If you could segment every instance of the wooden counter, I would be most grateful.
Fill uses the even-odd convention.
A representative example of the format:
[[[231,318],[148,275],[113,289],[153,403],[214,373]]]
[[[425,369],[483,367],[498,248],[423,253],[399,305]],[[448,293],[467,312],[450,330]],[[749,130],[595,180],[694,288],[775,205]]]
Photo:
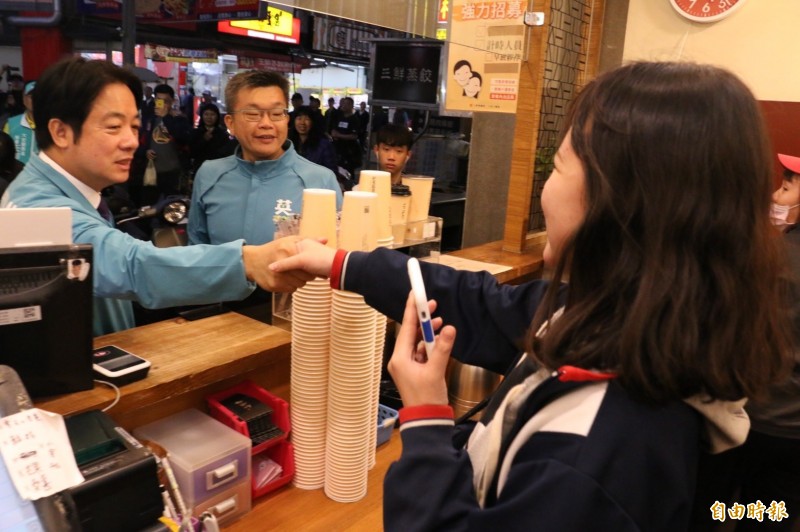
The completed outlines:
[[[510,270],[494,275],[500,283],[519,284],[526,281],[541,277],[543,269],[542,251],[543,245],[536,246],[522,254],[503,250],[503,241],[496,241],[447,253],[450,255],[476,261],[502,265],[510,267]]]
[[[249,379],[282,398],[289,400],[291,333],[233,312],[224,314],[195,321],[178,318],[95,338],[95,347],[113,344],[148,359],[153,364],[146,379],[122,386],[120,401],[107,412],[122,427],[129,430],[189,408],[205,409],[205,397]],[[251,511],[224,530],[238,532],[261,530],[346,531],[382,530],[383,478],[390,464],[399,457],[401,450],[399,434],[395,429],[389,441],[377,450],[375,467],[368,473],[368,490],[365,498],[355,503],[338,503],[326,497],[322,489],[307,491],[289,485],[255,501]],[[508,266],[512,269],[497,275],[499,282],[519,282],[541,276],[541,250],[520,254],[502,251],[502,241],[457,251],[452,255],[472,260]],[[106,386],[96,385],[92,390],[37,400],[36,407],[66,415],[103,408],[112,403],[116,394]]]
[[[372,532],[382,530],[383,479],[390,464],[399,458],[401,450],[401,442],[398,430],[394,430],[390,441],[376,449],[376,465],[368,473],[368,487],[366,496],[359,501],[352,503],[340,503],[327,498],[323,489],[311,490],[302,490],[290,485],[279,489],[275,492],[253,501],[253,510],[235,522],[224,528],[225,532],[284,531],[323,532],[368,531]]]
[[[152,364],[148,378],[122,386],[120,401],[107,412],[119,425],[128,430],[191,407],[204,409],[204,396],[231,387],[249,377],[264,387],[285,398],[288,391],[290,359],[290,333],[233,312],[224,314],[194,321],[177,318],[95,338],[95,347],[113,344],[149,360]],[[115,394],[108,386],[97,384],[91,390],[37,400],[36,407],[66,415],[107,407],[114,400]]]

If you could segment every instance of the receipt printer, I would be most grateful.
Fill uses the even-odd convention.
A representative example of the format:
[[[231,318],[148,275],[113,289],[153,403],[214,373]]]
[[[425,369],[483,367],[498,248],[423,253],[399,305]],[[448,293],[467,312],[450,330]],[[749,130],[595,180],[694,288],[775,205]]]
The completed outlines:
[[[164,506],[158,479],[157,463],[154,455],[99,409],[65,418],[65,422],[78,466],[85,480],[69,490],[76,504],[83,532],[103,531],[138,531],[155,525],[163,513]]]

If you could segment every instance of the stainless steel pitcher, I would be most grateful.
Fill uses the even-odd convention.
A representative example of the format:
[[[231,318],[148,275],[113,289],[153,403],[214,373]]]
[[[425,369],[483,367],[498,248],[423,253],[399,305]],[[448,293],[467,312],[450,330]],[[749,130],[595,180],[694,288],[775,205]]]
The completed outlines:
[[[503,376],[480,367],[464,364],[451,358],[448,364],[446,375],[449,401],[454,410],[456,418],[460,417],[494,391],[501,381]]]

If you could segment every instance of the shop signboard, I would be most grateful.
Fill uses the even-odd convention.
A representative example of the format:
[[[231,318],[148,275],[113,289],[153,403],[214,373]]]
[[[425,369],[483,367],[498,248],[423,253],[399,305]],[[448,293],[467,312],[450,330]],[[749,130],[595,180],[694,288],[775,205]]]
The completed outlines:
[[[218,32],[227,33],[291,44],[298,44],[300,39],[301,23],[300,19],[294,19],[292,22],[292,33],[288,35],[279,34],[272,31],[263,31],[255,29],[256,25],[245,24],[240,26],[236,21],[218,21]],[[248,23],[252,22],[259,23],[259,21],[238,21]]]
[[[198,19],[204,21],[231,19],[254,19],[258,17],[259,0],[197,0]]]
[[[238,55],[238,65],[240,69],[248,69],[265,70],[283,73],[287,74],[292,73],[298,74],[302,71],[303,65],[297,62],[293,62],[291,56],[279,56],[286,58],[284,59],[269,57],[254,57]]]
[[[312,47],[315,52],[328,52],[366,59],[370,59],[370,41],[377,39],[382,39],[394,37],[402,37],[402,33],[354,22],[345,22],[318,16],[313,17],[314,24],[313,41]]]
[[[519,72],[524,55],[525,37],[523,18],[527,3],[517,0],[451,0],[450,41],[448,51],[448,65],[446,73],[446,93],[445,108],[449,111],[482,111],[512,113],[516,111],[519,92]]]
[[[196,19],[193,0],[136,0],[135,5],[136,17],[156,21],[188,21]],[[82,14],[95,15],[112,15],[121,16],[122,10],[122,0],[77,0],[77,11]]]
[[[16,1],[0,1],[0,10],[5,11],[30,11],[53,12],[53,0],[18,0]]]
[[[268,5],[264,18],[257,20],[243,20],[231,21],[230,25],[234,27],[249,29],[262,32],[288,36],[292,36],[293,32],[293,23],[294,19],[291,12],[281,10]]]
[[[145,44],[144,54],[146,58],[156,61],[165,61],[185,63],[194,62],[217,63],[217,50],[213,49],[200,49],[202,50],[180,48],[149,44]]]
[[[434,40],[387,39],[374,41],[375,50],[372,56],[371,69],[373,77],[371,101],[376,104],[390,106],[419,109],[438,110],[439,106],[441,52],[443,47],[443,42]]]
[[[292,13],[269,6],[264,19],[256,20],[227,20],[218,22],[218,32],[227,33],[293,44],[299,44],[301,25],[301,20],[293,17]]]

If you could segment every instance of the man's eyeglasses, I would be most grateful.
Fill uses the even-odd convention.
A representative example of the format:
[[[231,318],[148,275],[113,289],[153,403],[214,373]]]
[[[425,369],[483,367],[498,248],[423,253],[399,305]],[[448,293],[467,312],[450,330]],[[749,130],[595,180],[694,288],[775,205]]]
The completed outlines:
[[[247,121],[252,122],[258,122],[262,120],[265,113],[272,122],[278,122],[286,120],[288,117],[288,109],[284,108],[268,109],[270,110],[254,109],[245,109],[231,112],[231,114],[238,113]]]

